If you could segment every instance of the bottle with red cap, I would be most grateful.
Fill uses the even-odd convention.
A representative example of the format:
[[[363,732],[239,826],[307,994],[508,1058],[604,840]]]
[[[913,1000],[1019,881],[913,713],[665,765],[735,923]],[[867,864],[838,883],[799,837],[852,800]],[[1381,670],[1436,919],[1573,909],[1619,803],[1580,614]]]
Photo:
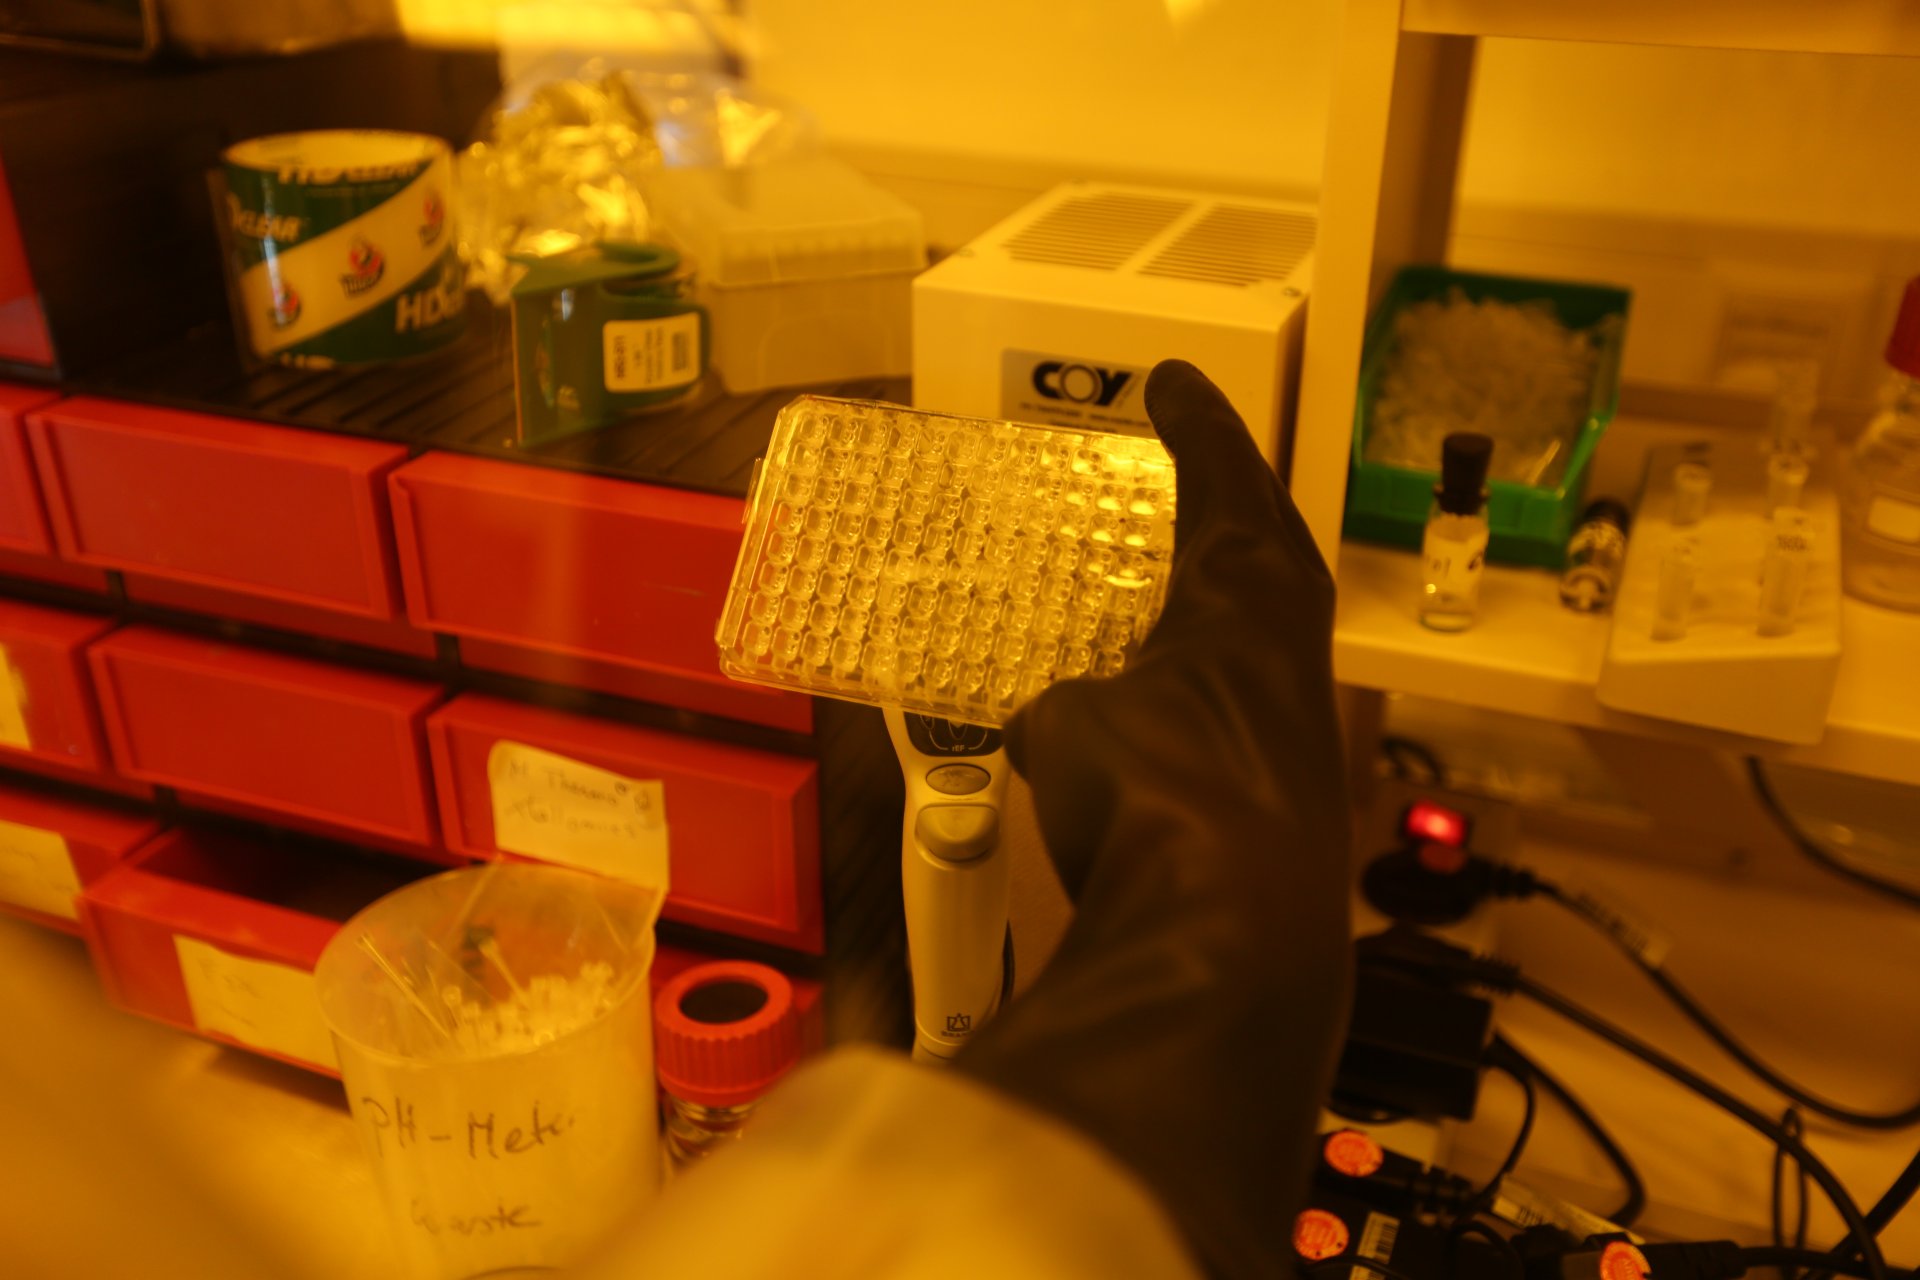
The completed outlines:
[[[740,1138],[760,1100],[800,1057],[800,1027],[789,980],[775,969],[753,962],[725,961],[696,966],[677,975],[663,986],[655,998],[655,1068],[666,1099],[666,1146],[677,1171]]]
[[[1882,408],[1851,451],[1842,487],[1843,580],[1846,591],[1857,598],[1896,609],[1920,612],[1920,276],[1908,282],[1884,356],[1894,375]]]

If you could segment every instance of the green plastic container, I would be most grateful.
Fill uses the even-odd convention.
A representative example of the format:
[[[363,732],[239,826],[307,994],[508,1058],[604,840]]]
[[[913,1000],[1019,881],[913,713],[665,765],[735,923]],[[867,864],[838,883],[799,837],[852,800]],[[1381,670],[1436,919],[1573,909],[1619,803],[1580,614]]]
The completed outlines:
[[[1550,301],[1560,322],[1575,330],[1603,326],[1588,416],[1580,431],[1559,484],[1550,488],[1497,480],[1489,482],[1490,560],[1556,568],[1563,563],[1565,545],[1577,522],[1594,451],[1617,406],[1620,365],[1630,293],[1620,288],[1460,272],[1439,266],[1417,265],[1400,270],[1370,320],[1365,339],[1352,443],[1351,469],[1343,531],[1347,537],[1417,548],[1421,542],[1438,471],[1407,468],[1363,460],[1378,380],[1390,353],[1396,315],[1405,306],[1443,296],[1457,286],[1469,299],[1511,302]]]

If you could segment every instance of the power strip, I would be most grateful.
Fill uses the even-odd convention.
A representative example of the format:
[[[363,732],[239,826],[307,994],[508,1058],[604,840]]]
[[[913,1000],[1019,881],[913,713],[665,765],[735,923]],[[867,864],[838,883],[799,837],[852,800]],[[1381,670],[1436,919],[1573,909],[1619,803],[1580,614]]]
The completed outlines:
[[[1653,449],[1615,603],[1609,643],[1595,693],[1601,703],[1612,708],[1790,743],[1814,744],[1822,737],[1841,655],[1839,507],[1819,459],[1812,460],[1797,504],[1805,519],[1775,519],[1768,456],[1742,441],[1718,446],[1699,443]]]

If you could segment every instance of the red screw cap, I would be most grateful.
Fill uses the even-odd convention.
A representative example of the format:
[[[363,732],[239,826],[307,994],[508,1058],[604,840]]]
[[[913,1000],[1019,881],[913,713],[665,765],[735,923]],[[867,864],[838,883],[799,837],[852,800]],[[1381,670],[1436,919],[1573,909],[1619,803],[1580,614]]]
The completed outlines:
[[[1883,356],[1887,364],[1910,377],[1920,378],[1920,276],[1907,282],[1892,332]]]
[[[770,1089],[800,1057],[800,1029],[788,978],[768,966],[742,960],[708,963],[686,970],[664,985],[655,997],[654,1018],[656,1069],[661,1086],[670,1094],[685,1101],[708,1107],[737,1106],[753,1101]]]

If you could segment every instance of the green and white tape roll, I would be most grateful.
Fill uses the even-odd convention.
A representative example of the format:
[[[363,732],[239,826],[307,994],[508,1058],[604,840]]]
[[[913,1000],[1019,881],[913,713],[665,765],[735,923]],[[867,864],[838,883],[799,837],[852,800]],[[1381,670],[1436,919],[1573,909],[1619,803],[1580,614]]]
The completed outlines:
[[[236,144],[224,156],[240,298],[252,347],[258,356],[309,367],[366,364],[420,355],[457,339],[464,324],[464,278],[450,221],[452,169],[449,148],[436,137],[385,131],[328,131],[269,136]]]

